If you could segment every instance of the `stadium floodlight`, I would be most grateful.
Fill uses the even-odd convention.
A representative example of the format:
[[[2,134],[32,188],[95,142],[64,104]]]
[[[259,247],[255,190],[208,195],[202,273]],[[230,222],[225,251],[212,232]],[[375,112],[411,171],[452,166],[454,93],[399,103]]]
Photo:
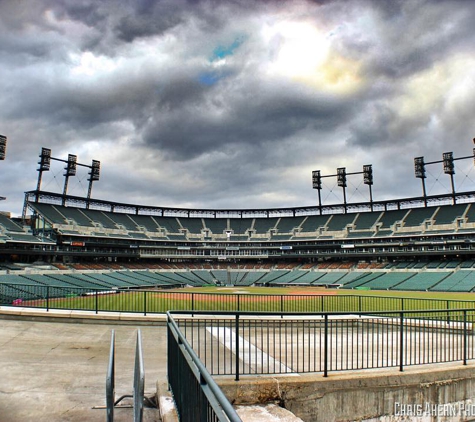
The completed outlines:
[[[317,170],[312,172],[312,185],[313,189],[322,189],[321,174],[320,170]]]
[[[343,188],[343,197],[344,209],[345,215],[347,212],[346,189],[347,185],[346,168],[342,167],[341,168],[337,168],[337,182],[338,186]]]
[[[339,187],[347,187],[346,168],[342,167],[343,168],[337,168],[337,183]]]
[[[43,147],[41,151],[40,158],[40,162],[38,163],[41,167],[37,170],[41,172],[50,170],[51,160],[51,149]]]
[[[98,181],[100,177],[100,161],[96,160],[92,160],[92,164],[90,168],[91,170],[89,173],[89,177],[88,181],[89,181],[87,197],[88,201],[87,203],[87,207],[88,209],[90,204],[89,200],[91,196],[92,190],[92,185],[94,181]]]
[[[36,170],[39,172],[38,175],[37,187],[36,189],[38,193],[41,189],[41,187],[42,175],[44,171],[48,171],[50,170],[51,160],[51,149],[43,147],[42,146],[41,153],[39,156],[40,157],[40,161],[38,162],[39,166],[40,167]],[[39,196],[38,194],[36,197],[36,202],[38,202]]]
[[[100,161],[94,160],[92,160],[91,170],[89,173],[90,178],[88,179],[91,181],[98,181],[100,177]]]
[[[0,160],[5,160],[6,155],[6,151],[7,137],[3,135],[0,135]]]
[[[373,185],[373,174],[372,165],[364,165],[363,168],[364,184],[369,185]]]
[[[444,153],[443,154],[443,169],[445,174],[455,175],[453,152],[446,152]]]
[[[316,170],[312,172],[312,185],[313,189],[317,189],[318,191],[318,198],[320,214],[322,214],[322,204],[321,195],[322,183],[321,178],[322,178],[320,170]]]
[[[62,205],[65,206],[66,202],[66,198],[68,186],[69,177],[71,176],[75,176],[76,175],[77,163],[77,156],[69,153],[68,157],[67,166],[65,167],[66,173],[64,174],[65,178],[62,201]]]
[[[415,177],[423,179],[426,178],[426,172],[425,168],[424,157],[417,157],[415,158],[414,159],[414,163]]]
[[[363,168],[363,174],[364,184],[368,185],[369,188],[370,202],[371,211],[373,211],[373,199],[372,192],[373,178],[373,174],[372,165],[371,164],[369,165],[364,165]]]
[[[421,179],[423,192],[424,204],[427,208],[427,199],[425,183],[426,173],[425,166],[424,157],[417,157],[415,158],[414,159],[414,163],[415,177]]]
[[[77,156],[72,154],[69,154],[68,157],[67,166],[65,167],[66,173],[63,175],[67,177],[76,175],[77,165]]]

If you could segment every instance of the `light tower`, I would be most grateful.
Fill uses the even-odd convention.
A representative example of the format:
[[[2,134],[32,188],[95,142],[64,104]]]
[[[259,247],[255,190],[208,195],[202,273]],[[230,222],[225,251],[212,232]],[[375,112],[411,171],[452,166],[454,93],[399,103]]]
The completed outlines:
[[[0,135],[0,160],[5,160],[6,154],[7,137],[3,135]],[[0,196],[0,200],[5,200],[6,198],[2,196]]]

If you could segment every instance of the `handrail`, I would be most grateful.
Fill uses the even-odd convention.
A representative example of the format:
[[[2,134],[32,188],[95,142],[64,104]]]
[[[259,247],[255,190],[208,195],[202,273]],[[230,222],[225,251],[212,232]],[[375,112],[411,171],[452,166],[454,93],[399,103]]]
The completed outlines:
[[[106,379],[106,398],[107,418],[107,422],[113,422],[114,418],[115,391],[115,330],[112,330],[111,335],[111,340],[109,360]]]
[[[181,332],[178,326],[169,312],[167,312],[167,320],[169,332],[176,341],[180,351],[188,362],[189,367],[193,373],[215,414],[219,421],[242,422],[240,418],[221,390],[198,357],[186,339]],[[178,403],[179,399],[178,391],[174,391],[174,396],[179,412],[184,403]],[[169,381],[172,385],[175,381],[170,379],[170,370],[169,372]]]
[[[167,314],[179,328],[183,338],[189,339],[199,358],[213,375],[235,375],[235,381],[239,380],[240,375],[261,374],[277,374],[321,372],[325,378],[330,371],[385,368],[398,366],[401,372],[406,366],[459,361],[466,365],[468,360],[475,360],[475,338],[473,334],[475,325],[475,308],[461,308],[453,310],[430,309],[405,311],[401,310],[366,312],[326,312],[304,313],[199,311],[191,313],[184,311],[171,311]],[[179,317],[186,314],[184,320]],[[265,318],[278,316],[282,318]]]

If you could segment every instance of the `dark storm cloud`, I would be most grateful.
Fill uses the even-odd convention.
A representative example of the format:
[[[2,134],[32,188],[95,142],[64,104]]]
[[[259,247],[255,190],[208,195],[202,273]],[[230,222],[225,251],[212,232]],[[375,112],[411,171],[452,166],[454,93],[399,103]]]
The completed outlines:
[[[228,92],[220,89],[215,95],[211,93],[198,103],[187,100],[172,110],[164,108],[157,110],[156,117],[153,123],[144,130],[143,138],[149,146],[162,149],[175,159],[190,159],[217,149],[223,149],[232,144],[251,145],[261,145],[268,142],[275,145],[309,127],[319,131],[327,131],[339,125],[342,118],[350,113],[353,106],[330,96],[318,98],[301,92],[296,96],[291,89],[278,90],[264,83],[260,86],[248,87],[240,92]],[[225,113],[216,118],[221,112]]]
[[[376,191],[401,193],[402,186],[413,185],[411,155],[422,155],[437,150],[467,151],[466,144],[475,134],[475,82],[473,50],[475,43],[475,1],[381,1],[377,0],[341,1],[270,1],[102,0],[44,0],[23,2],[0,0],[0,133],[10,136],[3,172],[7,188],[3,194],[17,201],[10,207],[19,209],[17,202],[23,191],[35,188],[37,155],[41,146],[52,147],[57,154],[76,153],[104,161],[103,178],[95,188],[96,196],[125,202],[210,207],[303,205],[311,193],[309,168],[357,167],[372,160],[377,175],[378,165],[388,170]],[[279,25],[288,21],[313,25],[330,45],[330,66],[320,79],[306,80],[273,69],[281,49],[293,34],[278,33]],[[323,85],[354,76],[354,88],[330,91]],[[396,157],[408,163],[392,165]]]
[[[472,27],[475,17],[475,3],[464,1],[427,1],[380,1],[362,2],[363,5],[370,4],[374,7],[372,39],[362,32],[358,38],[346,40],[348,49],[365,55],[366,68],[370,75],[380,77],[387,77],[391,79],[399,79],[431,66],[436,62],[460,50],[471,50],[475,42],[475,34]]]

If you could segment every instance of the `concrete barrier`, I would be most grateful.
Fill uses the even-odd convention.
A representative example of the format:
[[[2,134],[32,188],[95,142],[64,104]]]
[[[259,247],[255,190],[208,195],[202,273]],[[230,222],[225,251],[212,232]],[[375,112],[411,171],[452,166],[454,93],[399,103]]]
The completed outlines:
[[[274,402],[289,410],[306,422],[317,421],[376,421],[387,422],[415,420],[422,421],[466,421],[475,419],[475,363],[465,366],[458,364],[431,365],[426,367],[412,367],[403,373],[392,371],[359,371],[351,374],[345,373],[332,374],[327,378],[323,378],[321,374],[305,375],[298,378],[292,377],[243,377],[238,383],[230,378],[217,378],[217,382],[233,405],[243,405]]]

